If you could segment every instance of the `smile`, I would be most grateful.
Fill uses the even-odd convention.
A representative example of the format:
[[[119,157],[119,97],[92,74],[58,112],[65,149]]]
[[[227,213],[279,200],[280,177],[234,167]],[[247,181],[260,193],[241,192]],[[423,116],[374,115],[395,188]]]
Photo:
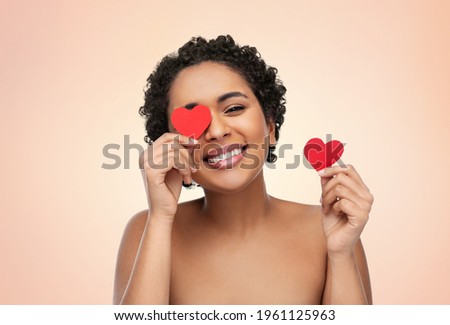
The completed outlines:
[[[247,148],[247,145],[232,144],[227,146],[216,149],[212,149],[208,151],[208,153],[204,159],[204,161],[214,168],[218,169],[229,168],[233,166],[243,158],[243,154]]]
[[[241,153],[242,153],[242,148],[238,148],[231,151],[224,153],[226,154],[221,154],[214,157],[208,158],[208,162],[211,163],[215,163],[222,160],[228,159]]]

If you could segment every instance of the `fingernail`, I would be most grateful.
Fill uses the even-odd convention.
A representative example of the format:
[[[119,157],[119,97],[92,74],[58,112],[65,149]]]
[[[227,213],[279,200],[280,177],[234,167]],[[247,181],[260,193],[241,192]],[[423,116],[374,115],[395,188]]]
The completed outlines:
[[[323,170],[319,170],[318,173],[320,175],[321,175],[325,174],[326,170],[327,169],[321,169]]]
[[[194,167],[190,166],[191,172],[194,173],[198,170]]]
[[[198,140],[195,139],[190,137],[189,139],[189,143],[198,144]]]

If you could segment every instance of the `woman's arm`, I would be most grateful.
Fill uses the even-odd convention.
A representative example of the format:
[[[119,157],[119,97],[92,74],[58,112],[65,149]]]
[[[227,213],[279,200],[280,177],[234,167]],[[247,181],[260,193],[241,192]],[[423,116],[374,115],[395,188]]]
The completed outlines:
[[[141,154],[139,163],[141,168],[149,206],[148,211],[143,211],[134,216],[128,224],[124,233],[118,255],[116,270],[114,294],[113,300],[115,304],[169,304],[169,297],[171,266],[171,237],[174,218],[176,213],[183,180],[190,184],[192,179],[191,174],[195,172],[188,148],[195,144],[195,140],[181,135],[166,133],[159,138]]]
[[[327,244],[327,269],[326,282],[322,299],[323,304],[372,304],[372,296],[368,268],[360,236],[367,222],[374,199],[369,190],[353,166],[349,165],[345,167],[334,166],[319,172],[321,177],[322,193],[321,201],[322,205],[322,222]]]
[[[171,263],[171,242],[172,222],[156,216],[150,216],[148,211],[142,211],[133,217],[130,221],[125,230],[119,250],[116,269],[113,304],[169,304],[169,294]]]
[[[336,256],[332,257],[328,256],[327,263],[327,274],[326,283],[322,300],[322,304],[372,304],[372,296],[369,272],[363,247],[360,239],[355,246],[354,253],[347,256]]]

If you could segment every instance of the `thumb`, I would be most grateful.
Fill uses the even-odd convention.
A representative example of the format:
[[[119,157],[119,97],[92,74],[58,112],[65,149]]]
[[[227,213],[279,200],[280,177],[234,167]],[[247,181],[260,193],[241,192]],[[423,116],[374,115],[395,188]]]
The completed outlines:
[[[320,202],[322,206],[322,210],[324,214],[328,213],[329,210],[331,206],[329,205],[325,206],[322,201],[324,196],[325,187],[330,180],[333,179],[333,174],[328,173],[327,174],[328,170],[327,168],[323,169],[318,171],[318,175],[320,176],[321,188],[321,193]]]
[[[318,175],[320,176],[320,179],[322,191],[324,190],[324,188],[329,181],[333,178],[333,174],[329,175],[327,173],[328,169],[326,168],[318,171]]]

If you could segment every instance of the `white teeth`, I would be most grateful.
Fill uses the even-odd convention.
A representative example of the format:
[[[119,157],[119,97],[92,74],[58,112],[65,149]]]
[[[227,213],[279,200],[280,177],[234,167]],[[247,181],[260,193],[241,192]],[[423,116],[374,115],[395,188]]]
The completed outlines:
[[[208,161],[210,163],[216,163],[222,160],[228,159],[241,153],[242,152],[241,148],[238,148],[223,154],[218,155],[213,158],[209,158]]]

